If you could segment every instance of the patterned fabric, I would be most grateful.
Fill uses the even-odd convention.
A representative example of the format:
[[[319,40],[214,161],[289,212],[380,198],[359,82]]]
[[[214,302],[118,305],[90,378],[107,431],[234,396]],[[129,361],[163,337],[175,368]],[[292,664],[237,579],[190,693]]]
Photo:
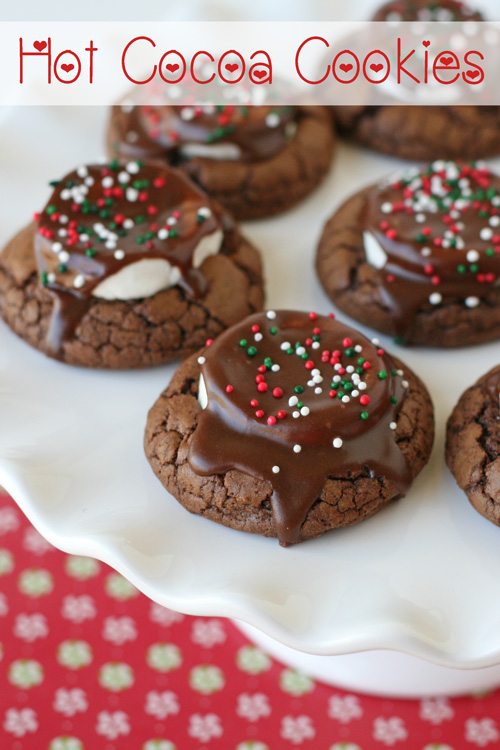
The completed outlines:
[[[0,750],[293,750],[381,750],[388,748],[411,750],[467,750],[500,748],[500,691],[486,696],[448,700],[443,698],[414,701],[393,701],[351,694],[323,685],[278,663],[246,641],[230,622],[216,618],[187,617],[152,603],[116,572],[92,559],[65,555],[51,547],[29,524],[8,496],[0,497]]]

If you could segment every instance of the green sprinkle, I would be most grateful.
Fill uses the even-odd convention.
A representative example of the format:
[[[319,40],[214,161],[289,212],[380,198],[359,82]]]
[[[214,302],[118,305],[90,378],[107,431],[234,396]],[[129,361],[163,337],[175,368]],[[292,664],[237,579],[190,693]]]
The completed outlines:
[[[66,273],[68,269],[66,264],[59,264],[58,267],[58,272],[61,273]]]
[[[272,367],[273,363],[273,361],[271,357],[266,357],[264,360],[264,365],[269,369]]]
[[[387,371],[383,370],[380,370],[377,375],[380,380],[384,380],[387,379],[388,376]]]
[[[461,264],[457,265],[457,272],[461,274],[462,274],[466,273],[466,267],[464,264]]]
[[[365,421],[369,418],[369,413],[366,411],[362,411],[360,414],[360,418]]]
[[[470,265],[470,270],[472,273],[476,273],[479,271],[479,267],[477,264],[474,264]]]
[[[344,352],[347,357],[351,357],[355,355],[355,350],[353,347],[349,347],[345,349]]]
[[[304,387],[299,385],[298,385],[294,387],[294,391],[296,394],[300,394],[304,392]]]
[[[492,248],[488,248],[485,250],[485,254],[490,257],[492,257],[495,253],[494,249]]]
[[[96,255],[96,250],[93,248],[87,248],[85,251],[85,255],[92,258],[93,257]]]
[[[270,327],[269,331],[272,335],[276,335],[278,332],[278,328],[274,326]]]
[[[396,396],[391,396],[390,398],[390,402],[394,405],[398,403],[398,400]]]
[[[247,339],[243,338],[239,341],[239,346],[243,348],[247,346]]]
[[[46,272],[42,272],[40,275],[40,279],[43,286],[46,286],[48,283],[48,273]]]
[[[174,238],[179,236],[179,232],[178,229],[174,228],[173,228],[169,230],[168,235],[169,238]]]
[[[257,348],[254,346],[250,346],[249,348],[248,346],[247,352],[248,356],[253,357],[257,354]]]
[[[119,161],[116,159],[114,159],[109,162],[109,168],[114,171],[118,170],[119,166]]]
[[[55,205],[51,204],[46,208],[46,213],[49,215],[53,215],[56,211],[57,209]]]

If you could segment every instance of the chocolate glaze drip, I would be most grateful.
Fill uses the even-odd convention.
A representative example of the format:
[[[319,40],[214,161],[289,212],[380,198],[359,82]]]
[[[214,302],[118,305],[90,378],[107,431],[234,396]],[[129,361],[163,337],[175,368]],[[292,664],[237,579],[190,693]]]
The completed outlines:
[[[393,483],[402,495],[411,483],[411,472],[395,440],[397,414],[408,386],[401,371],[397,372],[389,356],[361,334],[331,318],[293,311],[258,313],[222,334],[199,360],[209,403],[199,417],[189,450],[189,462],[196,474],[207,475],[236,469],[272,483],[272,510],[279,540],[283,546],[298,541],[302,524],[328,478],[358,476],[361,467],[370,476],[382,476]]]
[[[182,152],[183,147],[195,145],[214,146],[232,144],[239,149],[238,161],[253,162],[268,159],[283,149],[293,133],[297,115],[296,109],[291,107],[251,106],[148,106],[144,106],[115,108],[117,131],[123,135],[122,142],[114,145],[118,153],[137,158],[167,156],[171,162],[179,162],[188,157]]]
[[[386,254],[388,260],[379,272],[382,303],[391,311],[395,334],[403,339],[413,324],[416,311],[456,303],[472,308],[487,303],[498,287],[500,271],[500,178],[485,167],[458,165],[452,162],[436,162],[427,168],[368,190],[362,220],[363,231],[372,235]]]
[[[54,309],[48,336],[49,349],[57,355],[64,341],[71,336],[95,298],[92,293],[100,283],[129,265],[141,260],[163,259],[179,270],[179,283],[192,295],[199,296],[205,292],[205,281],[201,272],[192,266],[194,251],[202,239],[224,227],[223,218],[204,193],[179,172],[162,164],[133,162],[122,164],[115,161],[105,165],[92,165],[79,168],[54,184],[54,191],[44,209],[37,217],[38,224],[34,247],[41,282],[54,296]]]
[[[383,5],[375,14],[372,20],[377,21],[395,20],[402,21],[464,21],[469,20],[480,21],[484,19],[481,13],[473,9],[465,3],[458,0],[416,0],[393,0]]]

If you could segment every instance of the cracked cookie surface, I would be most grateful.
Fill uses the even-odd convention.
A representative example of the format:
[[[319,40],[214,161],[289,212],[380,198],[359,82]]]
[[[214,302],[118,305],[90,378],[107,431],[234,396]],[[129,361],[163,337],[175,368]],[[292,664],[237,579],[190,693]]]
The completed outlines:
[[[187,356],[233,323],[262,307],[264,298],[261,262],[259,252],[236,231],[224,244],[220,253],[205,260],[202,267],[207,283],[207,290],[201,298],[191,298],[178,286],[161,291],[148,298],[129,301],[94,299],[71,337],[64,342],[59,358],[69,364],[100,368],[129,369],[163,364]],[[15,236],[0,254],[0,315],[15,333],[36,348],[50,356],[47,337],[55,302],[51,292],[39,284],[33,248],[35,226],[31,223]]]
[[[446,461],[459,486],[467,495],[476,510],[496,525],[500,524],[500,366],[496,366],[462,394],[448,421],[446,447]]]
[[[272,484],[236,469],[203,477],[194,472],[188,460],[191,442],[202,410],[198,400],[199,376],[198,354],[183,363],[149,412],[144,441],[146,455],[157,477],[168,491],[189,511],[232,528],[272,537],[278,536],[271,505]],[[300,530],[299,541],[316,537],[332,529],[352,525],[372,516],[400,495],[394,482],[363,465],[356,471],[346,471],[327,478],[321,492],[307,514]],[[417,376],[405,367],[405,373],[410,385],[398,415],[395,439],[414,479],[427,462],[432,448],[434,433],[433,406],[427,390]]]

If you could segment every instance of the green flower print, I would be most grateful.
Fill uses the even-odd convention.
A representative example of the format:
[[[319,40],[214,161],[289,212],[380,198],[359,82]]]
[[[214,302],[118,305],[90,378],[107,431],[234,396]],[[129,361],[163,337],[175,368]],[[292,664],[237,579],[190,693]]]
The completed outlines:
[[[127,663],[115,663],[111,662],[103,665],[100,670],[99,675],[99,682],[102,687],[114,692],[118,692],[131,687],[134,681],[134,674],[132,669]]]
[[[0,575],[4,575],[12,572],[14,567],[14,563],[12,555],[9,550],[5,549],[0,549]]]
[[[163,739],[151,739],[143,743],[142,750],[176,750],[176,746],[171,741]]]
[[[192,668],[190,673],[189,682],[192,689],[206,695],[217,692],[223,688],[225,683],[223,672],[217,666],[203,665]]]
[[[49,746],[49,750],[84,750],[84,745],[78,738],[74,737],[64,736],[60,736],[62,737],[57,737],[52,740]]]
[[[79,669],[90,664],[93,658],[91,646],[86,641],[72,640],[67,640],[59,644],[57,655],[58,660],[60,664],[70,669]]]
[[[271,666],[271,660],[266,654],[256,647],[252,646],[244,646],[238,650],[236,659],[237,665],[242,671],[252,674],[258,674],[268,670]]]
[[[299,696],[312,691],[314,687],[314,683],[312,679],[302,673],[292,669],[284,669],[280,675],[280,686],[283,691],[295,696]]]
[[[146,659],[149,666],[154,669],[160,672],[169,672],[179,667],[182,662],[181,652],[177,646],[173,644],[163,643],[157,643],[151,645],[148,650]]]
[[[65,570],[68,575],[79,580],[86,580],[95,576],[99,573],[100,567],[99,562],[92,558],[80,556],[68,555],[66,559]]]
[[[33,597],[39,597],[47,594],[51,592],[53,588],[53,578],[49,571],[42,569],[26,569],[20,574],[18,583],[20,591],[24,594]]]
[[[44,678],[43,668],[39,662],[34,660],[15,660],[10,666],[8,676],[10,683],[19,688],[28,689],[41,684]]]
[[[250,740],[242,742],[237,745],[236,750],[269,750],[268,745],[259,741]]]
[[[120,600],[126,600],[136,596],[139,594],[138,590],[126,579],[118,573],[115,572],[108,575],[106,579],[105,586],[106,593],[113,598]]]

